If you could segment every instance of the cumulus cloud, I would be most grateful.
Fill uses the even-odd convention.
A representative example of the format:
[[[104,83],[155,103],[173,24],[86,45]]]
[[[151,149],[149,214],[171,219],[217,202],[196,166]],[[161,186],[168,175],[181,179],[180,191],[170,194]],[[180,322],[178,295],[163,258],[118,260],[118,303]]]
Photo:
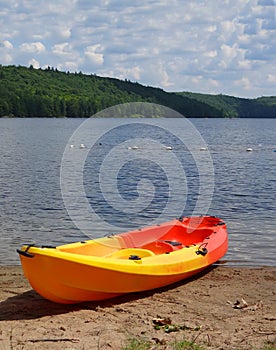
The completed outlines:
[[[0,9],[2,20],[0,51],[2,63],[39,66],[44,67],[49,65],[62,70],[79,71],[137,81],[143,84],[157,86],[169,91],[191,90],[201,92],[224,93],[246,97],[275,94],[273,87],[276,66],[275,1],[269,0],[219,0],[212,1],[200,0],[196,1],[166,0],[130,2],[126,0],[83,0],[35,1],[2,0]]]
[[[114,72],[110,72],[110,74],[117,78],[121,79],[125,79],[125,77],[130,77],[128,78],[135,81],[139,81],[141,78],[142,69],[138,66],[134,66],[134,67],[127,68],[123,68],[123,67],[117,69],[117,73],[113,71]]]
[[[240,78],[242,79],[237,80],[234,82],[237,86],[241,86],[246,90],[250,89],[250,88],[252,84],[252,83],[249,78],[245,77]]]
[[[40,42],[34,42],[32,43],[22,43],[20,46],[20,50],[27,53],[39,53],[37,54],[44,52],[46,50],[44,45]]]
[[[92,45],[85,48],[84,52],[85,54],[88,58],[90,60],[94,63],[100,65],[102,65],[104,62],[104,56],[102,53],[103,49],[100,43],[95,45]]]
[[[238,67],[243,70],[250,70],[252,68],[252,64],[250,60],[245,59],[243,60],[238,61]]]
[[[0,44],[1,46],[7,49],[13,49],[13,46],[11,42],[7,40],[5,40],[1,43]]]
[[[62,63],[57,65],[57,69],[61,71],[64,71],[75,72],[79,71],[79,65],[78,61],[69,61],[71,60],[63,62]]]
[[[217,54],[217,50],[211,50],[213,51],[208,51],[204,52],[204,56],[212,58],[216,57],[218,53]]]
[[[40,68],[40,64],[39,61],[36,60],[36,59],[32,59],[28,62],[29,66],[32,66],[36,69]]]
[[[72,45],[71,45],[67,42],[62,43],[53,45],[52,50],[53,54],[61,56],[68,56],[72,53],[73,49]]]

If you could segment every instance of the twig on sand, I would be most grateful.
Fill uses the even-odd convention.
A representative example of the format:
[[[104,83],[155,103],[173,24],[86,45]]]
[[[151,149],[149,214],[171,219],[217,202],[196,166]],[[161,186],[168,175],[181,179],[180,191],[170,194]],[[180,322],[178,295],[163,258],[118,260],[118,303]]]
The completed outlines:
[[[3,289],[3,292],[12,294],[17,295],[21,294],[21,292],[14,291],[9,289]]]
[[[64,341],[65,342],[69,342],[76,343],[80,341],[80,339],[78,338],[43,338],[41,339],[28,339],[28,342],[36,343],[41,342],[60,342]]]
[[[261,331],[255,331],[256,334],[263,335],[276,335],[276,331],[267,331],[269,332]]]

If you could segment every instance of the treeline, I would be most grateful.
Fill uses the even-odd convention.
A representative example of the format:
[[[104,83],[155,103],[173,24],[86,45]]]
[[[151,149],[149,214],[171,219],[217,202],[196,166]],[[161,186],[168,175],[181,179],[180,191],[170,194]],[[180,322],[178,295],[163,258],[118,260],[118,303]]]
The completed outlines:
[[[89,117],[108,107],[129,102],[150,102],[166,106],[178,112],[187,117],[251,117],[276,118],[276,97],[263,97],[256,99],[244,99],[222,95],[197,94],[188,92],[168,93],[161,89],[142,85],[138,83],[93,75],[87,75],[80,73],[61,72],[51,67],[44,69],[34,69],[31,65],[29,68],[21,66],[0,66],[0,117],[6,116],[13,117]],[[153,115],[157,117],[161,115]]]
[[[274,96],[255,98],[257,99],[249,99],[241,98],[219,94],[220,95],[212,95],[195,93],[187,92],[181,92],[180,95],[200,101],[205,103],[212,107],[223,117],[234,118],[238,117],[243,118],[276,118],[276,97]]]

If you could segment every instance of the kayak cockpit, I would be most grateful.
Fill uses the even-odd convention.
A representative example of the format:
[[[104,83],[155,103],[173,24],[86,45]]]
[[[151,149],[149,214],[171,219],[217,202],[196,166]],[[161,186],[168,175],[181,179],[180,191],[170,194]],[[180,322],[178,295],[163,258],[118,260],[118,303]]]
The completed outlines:
[[[140,249],[141,256],[143,257],[162,254],[166,254],[192,245],[201,244],[205,239],[209,239],[214,232],[214,227],[196,227],[188,226],[177,220],[175,222],[168,224],[158,225],[117,235],[112,235],[92,240],[65,245],[58,247],[59,251],[77,254],[100,257],[118,257],[126,256],[129,250],[131,249],[135,251]]]

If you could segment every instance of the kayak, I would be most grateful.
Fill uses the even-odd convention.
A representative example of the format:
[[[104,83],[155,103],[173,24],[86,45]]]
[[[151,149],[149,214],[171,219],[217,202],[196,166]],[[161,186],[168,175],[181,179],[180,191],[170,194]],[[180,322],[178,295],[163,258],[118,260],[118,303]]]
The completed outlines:
[[[165,286],[192,276],[200,272],[223,257],[227,251],[228,245],[228,237],[226,225],[221,219],[211,216],[199,216],[195,217],[184,217],[160,224],[131,231],[99,238],[57,246],[47,246],[25,245],[16,251],[19,253],[24,274],[35,291],[48,300],[59,303],[68,304],[107,299],[128,293],[150,290]]]

